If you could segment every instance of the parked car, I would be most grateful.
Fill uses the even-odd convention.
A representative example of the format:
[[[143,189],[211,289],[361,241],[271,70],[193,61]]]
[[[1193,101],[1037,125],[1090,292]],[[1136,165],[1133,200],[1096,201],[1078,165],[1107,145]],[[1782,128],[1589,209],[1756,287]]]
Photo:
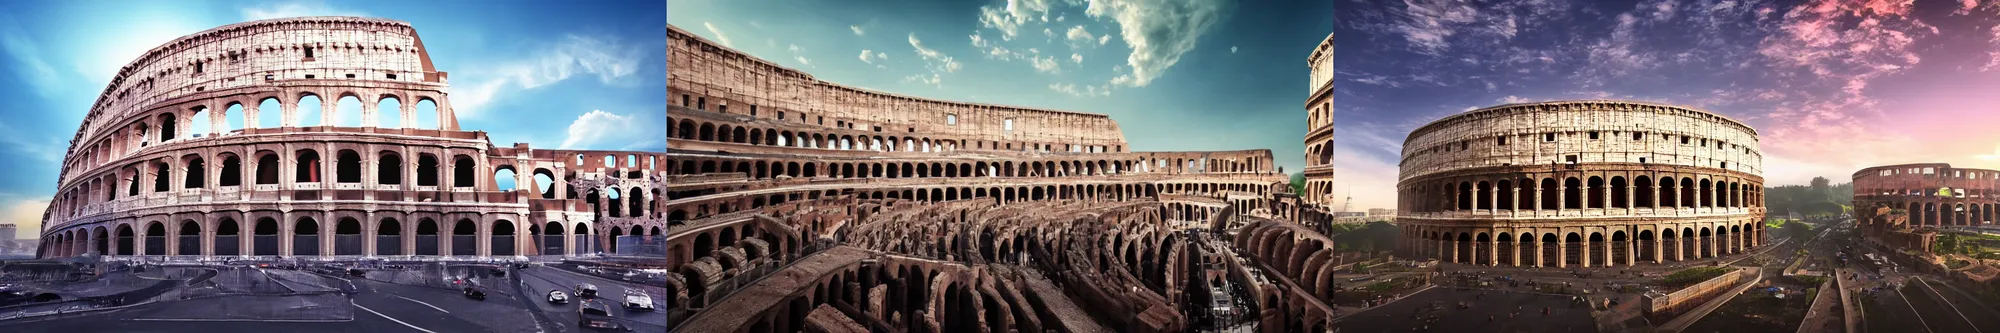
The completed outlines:
[[[486,294],[474,287],[467,287],[463,289],[464,291],[464,295],[469,298],[482,301],[486,298]]]
[[[568,303],[568,295],[560,290],[552,290],[547,294],[548,302],[556,304],[564,304]]]

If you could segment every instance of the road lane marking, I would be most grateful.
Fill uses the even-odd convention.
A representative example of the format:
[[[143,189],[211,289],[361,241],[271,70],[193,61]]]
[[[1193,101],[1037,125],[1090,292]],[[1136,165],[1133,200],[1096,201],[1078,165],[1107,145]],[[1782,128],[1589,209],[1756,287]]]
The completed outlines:
[[[450,313],[450,312],[441,308],[435,306],[431,304],[413,299],[393,294],[389,296],[391,296],[399,298],[418,303],[445,313]]]
[[[397,319],[383,314],[358,304],[354,304],[356,307],[376,315],[422,332],[431,333],[436,333],[436,332],[429,330],[398,320]]]
[[[352,320],[312,320],[290,319],[215,319],[193,318],[131,318],[125,320],[136,321],[181,321],[204,322],[286,322],[309,323],[327,323],[350,322]]]

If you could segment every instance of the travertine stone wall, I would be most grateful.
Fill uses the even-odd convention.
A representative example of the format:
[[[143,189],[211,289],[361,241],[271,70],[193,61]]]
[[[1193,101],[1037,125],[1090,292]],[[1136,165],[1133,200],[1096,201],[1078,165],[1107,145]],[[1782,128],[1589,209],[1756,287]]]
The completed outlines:
[[[1312,92],[1304,105],[1308,112],[1308,131],[1304,141],[1307,165],[1303,172],[1306,177],[1305,193],[1300,193],[1300,198],[1307,204],[1309,213],[1300,214],[1303,218],[1320,219],[1331,219],[1330,213],[1340,209],[1336,205],[1344,202],[1335,193],[1333,164],[1335,151],[1334,136],[1335,115],[1333,90],[1334,68],[1334,35],[1329,34],[1308,59],[1308,66],[1311,70]]]
[[[195,33],[156,47],[123,68],[86,115],[63,162],[55,198],[43,215],[43,258],[83,255],[293,257],[452,255],[469,256],[559,255],[616,250],[610,236],[663,233],[661,153],[534,149],[524,144],[495,148],[483,132],[459,131],[446,90],[446,73],[434,69],[420,38],[407,22],[357,17],[304,17],[244,22]],[[302,118],[301,103],[318,98],[318,120]],[[360,103],[359,116],[339,114],[342,103]],[[419,127],[419,117],[435,120]]]
[[[1408,254],[1459,263],[1547,267],[1631,265],[1727,256],[1761,245],[1764,239],[1762,181],[1754,129],[1704,111],[1646,103],[1602,101],[1560,101],[1512,105],[1476,110],[1438,120],[1413,132],[1404,147],[1397,219],[1405,234],[1400,248]]]
[[[964,147],[976,147],[971,142],[985,141],[999,143],[1000,149],[1023,150],[1030,146],[1055,146],[1047,151],[1126,152],[1125,140],[1116,122],[1103,115],[986,104],[927,99],[866,90],[818,80],[809,74],[770,63],[717,44],[674,27],[669,27],[669,103],[701,111],[745,115],[760,119],[902,136],[919,135],[968,142]]]
[[[1402,180],[1464,168],[1517,165],[1550,165],[1568,163],[1572,157],[1579,163],[1641,163],[1714,168],[1761,175],[1761,156],[1755,131],[1742,123],[1708,112],[1660,104],[1616,101],[1560,101],[1540,103],[1514,104],[1476,110],[1440,119],[1413,131],[1405,142],[1401,160]]]

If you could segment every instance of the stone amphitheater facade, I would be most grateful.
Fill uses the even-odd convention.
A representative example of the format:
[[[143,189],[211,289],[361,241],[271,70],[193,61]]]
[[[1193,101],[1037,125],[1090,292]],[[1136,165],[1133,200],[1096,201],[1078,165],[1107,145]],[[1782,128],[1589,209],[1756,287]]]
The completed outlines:
[[[1306,220],[1331,220],[1330,213],[1338,210],[1345,202],[1335,195],[1334,180],[1334,98],[1333,94],[1334,64],[1334,35],[1330,34],[1315,49],[1308,59],[1308,67],[1310,71],[1310,95],[1305,104],[1308,114],[1308,131],[1304,139],[1307,165],[1303,171],[1306,179],[1304,193],[1299,193],[1309,215],[1299,217]]]
[[[1996,189],[2000,189],[2000,171],[1968,168],[1956,168],[1947,163],[1923,163],[1871,167],[1860,170],[1853,174],[1855,216],[1859,223],[1870,224],[1885,221],[1875,210],[1863,208],[1885,207],[1897,214],[1907,215],[1908,227],[1981,226],[1993,223],[1996,206]]]
[[[131,256],[310,258],[425,256],[469,256],[499,258],[534,255],[565,255],[614,250],[611,236],[662,234],[664,219],[657,210],[662,192],[660,153],[534,149],[525,144],[492,146],[484,132],[460,129],[447,93],[448,73],[436,70],[415,30],[407,22],[357,17],[309,17],[253,21],[228,25],[179,38],[152,49],[122,68],[88,111],[62,163],[56,196],[43,218],[41,258],[84,255]],[[360,123],[335,124],[341,103],[360,103]],[[318,125],[303,117],[302,101],[320,100]],[[495,178],[511,172],[520,189],[502,190]],[[417,128],[420,119],[437,125]],[[553,183],[544,189],[537,177]]]
[[[1739,253],[1764,243],[1761,159],[1755,129],[1717,114],[1683,107],[1627,101],[1558,101],[1489,107],[1446,117],[1412,131],[1401,152],[1398,218],[1404,234],[1398,247],[1407,255],[1463,264],[1547,267],[1600,267],[1693,260]]]
[[[672,331],[743,332],[856,329],[883,331],[1100,331],[1100,320],[1135,332],[1178,331],[1189,325],[1176,309],[1189,300],[1183,293],[1190,254],[1184,230],[1239,225],[1252,218],[1290,215],[1268,198],[1287,191],[1268,150],[1192,152],[1132,152],[1116,122],[1106,115],[911,97],[844,86],[734,50],[670,25],[668,29],[669,108],[667,211],[668,311]]]

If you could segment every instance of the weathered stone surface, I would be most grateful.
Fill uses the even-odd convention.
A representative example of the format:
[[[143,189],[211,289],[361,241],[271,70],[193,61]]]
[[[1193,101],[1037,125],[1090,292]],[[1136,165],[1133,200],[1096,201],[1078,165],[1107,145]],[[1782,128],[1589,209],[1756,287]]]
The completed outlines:
[[[1441,119],[1414,130],[1404,145],[1397,220],[1404,234],[1398,251],[1409,256],[1437,258],[1443,262],[1543,267],[1617,266],[1708,258],[1738,253],[1763,243],[1761,158],[1754,129],[1723,116],[1683,107],[1625,101],[1561,101],[1507,105],[1470,111]]]
[[[87,254],[228,257],[252,255],[294,257],[441,255],[500,257],[611,252],[613,235],[659,235],[666,226],[656,208],[663,189],[659,153],[534,149],[524,144],[493,146],[484,132],[460,128],[447,92],[449,75],[432,67],[426,47],[408,22],[358,17],[304,17],[243,22],[199,32],[153,48],[121,69],[85,116],[62,163],[58,189],[44,220],[42,258]],[[503,190],[494,178],[499,170],[511,170],[520,189]],[[341,105],[360,104],[358,117],[340,115]],[[535,188],[537,175],[553,180],[551,188]],[[613,190],[625,194],[619,199],[599,199]],[[301,117],[313,109],[325,110],[312,119]],[[208,125],[207,133],[195,133],[197,123]],[[335,122],[358,118],[360,123]]]

